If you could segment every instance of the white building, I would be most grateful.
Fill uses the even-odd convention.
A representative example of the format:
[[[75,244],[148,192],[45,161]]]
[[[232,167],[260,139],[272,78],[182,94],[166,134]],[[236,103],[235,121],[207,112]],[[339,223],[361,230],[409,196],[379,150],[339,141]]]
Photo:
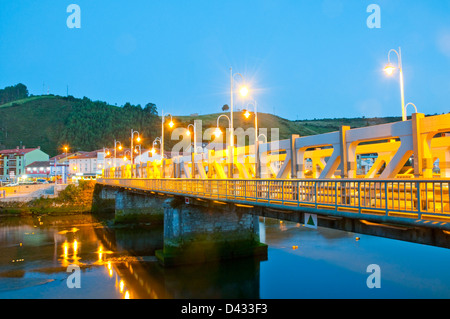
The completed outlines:
[[[96,178],[96,176],[101,175],[103,168],[105,164],[105,152],[102,150],[98,150],[96,151],[88,152],[74,156],[73,156],[68,159],[69,165],[69,177],[73,179],[80,178]]]

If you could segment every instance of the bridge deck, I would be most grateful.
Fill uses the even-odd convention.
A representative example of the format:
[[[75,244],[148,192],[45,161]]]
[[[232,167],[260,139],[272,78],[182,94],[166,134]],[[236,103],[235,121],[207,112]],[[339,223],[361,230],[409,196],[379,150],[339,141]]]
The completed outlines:
[[[331,216],[337,216],[361,219],[397,224],[431,227],[450,230],[450,205],[449,180],[402,180],[332,179],[321,180],[315,179],[308,180],[302,179],[286,180],[274,179],[270,180],[256,179],[248,180],[226,179],[148,179],[130,178],[118,179],[102,178],[97,180],[100,184],[131,189],[183,196],[200,198],[243,205],[250,207],[257,206],[271,207],[288,211],[302,211]]]

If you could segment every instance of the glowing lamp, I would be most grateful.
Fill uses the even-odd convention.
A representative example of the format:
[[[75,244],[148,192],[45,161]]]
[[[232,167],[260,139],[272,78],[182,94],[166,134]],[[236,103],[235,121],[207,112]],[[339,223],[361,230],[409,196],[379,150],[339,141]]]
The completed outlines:
[[[222,132],[221,132],[220,128],[216,128],[215,132],[214,130],[214,134],[217,138],[218,137],[220,136]]]
[[[396,68],[393,65],[389,64],[384,68],[384,72],[388,75],[392,75]]]
[[[249,91],[247,87],[246,88],[245,86],[241,88],[240,91],[241,96],[245,97],[246,96],[247,96]]]

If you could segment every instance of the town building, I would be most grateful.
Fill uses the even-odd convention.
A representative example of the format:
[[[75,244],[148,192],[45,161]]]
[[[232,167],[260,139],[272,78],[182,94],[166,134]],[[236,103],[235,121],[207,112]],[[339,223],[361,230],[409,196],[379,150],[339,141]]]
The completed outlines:
[[[48,161],[37,161],[30,164],[26,166],[26,174],[22,175],[22,179],[30,181],[34,181],[38,179],[44,179],[50,182],[55,182],[59,184],[63,184],[67,183],[68,169],[68,163],[59,163],[52,158]]]
[[[26,166],[34,162],[39,161],[49,161],[49,155],[42,151],[39,146],[35,148],[27,148],[26,149],[24,145],[22,148],[18,147],[14,149],[8,149],[0,150],[0,180],[14,182],[20,177],[26,173]]]

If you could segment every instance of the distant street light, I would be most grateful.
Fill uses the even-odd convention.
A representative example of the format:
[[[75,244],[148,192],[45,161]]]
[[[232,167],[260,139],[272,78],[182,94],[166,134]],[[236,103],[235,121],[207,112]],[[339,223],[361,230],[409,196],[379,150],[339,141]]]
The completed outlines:
[[[191,133],[190,132],[189,127],[192,127],[193,129],[193,140],[194,138],[193,147],[194,150],[195,151],[191,152],[195,154],[197,151],[196,140],[197,142],[197,134],[195,124],[189,124],[187,127],[186,135],[189,136],[190,136]]]
[[[152,155],[155,155],[156,151],[155,148],[155,144],[156,146],[157,142],[159,142],[161,146],[161,139],[160,137],[156,137],[153,142],[152,145],[152,149],[151,151]]]
[[[255,131],[254,145],[255,151],[255,177],[258,178],[260,177],[259,170],[259,147],[258,136],[259,138],[258,131],[258,124],[257,109],[257,105],[256,101],[252,101],[254,102],[250,102],[246,105],[253,105],[254,109],[255,119],[254,125]],[[249,111],[244,109],[243,112],[244,117],[249,118],[251,114],[250,115]]]
[[[230,153],[231,151],[230,158],[231,162],[229,166],[229,170],[230,172],[229,177],[231,178],[233,177],[232,173],[234,158],[234,117],[233,119],[234,105],[233,101],[234,93],[234,82],[235,82],[234,78],[235,76],[239,76],[244,84],[245,82],[244,78],[241,73],[237,73],[233,74],[232,68],[230,68],[230,119],[229,117],[230,123],[230,133],[229,131],[230,137]],[[239,91],[240,91],[241,96],[247,96],[249,92],[248,88],[244,85],[242,85]]]
[[[116,161],[117,155],[117,148],[119,148],[119,150],[122,150],[122,145],[120,141],[114,140],[114,167],[118,166],[117,165]],[[120,144],[119,145],[119,146],[116,145]]]
[[[217,126],[215,131],[213,132],[217,139],[221,134],[222,133],[219,126],[219,121],[221,117],[224,117],[228,119],[229,127],[230,132],[232,129],[231,123],[231,119],[226,115],[225,114],[221,114],[217,119]],[[228,151],[229,155],[231,158],[231,163],[228,164],[228,176],[229,178],[233,178],[233,158],[232,160],[233,154],[232,147],[230,147],[230,148]],[[230,143],[231,145],[231,140]]]
[[[124,157],[123,158],[124,162],[126,162],[128,159],[126,155],[128,152],[130,154],[130,158],[131,158],[131,154],[133,153],[128,150],[127,149],[124,153]],[[126,163],[124,163],[125,164],[126,166]]]
[[[138,154],[139,154],[139,162],[141,165],[142,157],[141,145],[135,145],[134,150],[135,153]]]
[[[162,169],[162,176],[164,179],[165,175],[165,162],[163,161],[164,155],[164,128],[165,120],[166,116],[170,116],[170,120],[169,125],[170,128],[173,128],[174,124],[171,114],[167,113],[165,114],[162,110],[162,114],[161,135],[160,143],[161,147],[161,151],[160,149],[162,164],[163,162]]]
[[[404,86],[403,71],[402,64],[401,49],[400,47],[398,51],[391,49],[388,53],[388,63],[385,67],[384,70],[387,75],[392,75],[397,68],[399,71],[400,88],[401,94],[402,117],[402,121],[407,121],[406,112],[404,98]],[[390,59],[390,55],[393,51],[396,54],[398,59],[398,64],[396,68],[391,62]]]
[[[415,111],[415,113],[418,113],[416,105],[413,103],[407,103],[405,106],[405,112],[406,114],[407,107],[410,105],[414,107]]]
[[[133,148],[134,135],[137,134],[136,142],[137,140],[138,144],[141,140],[140,135],[139,137],[139,132],[132,129],[131,130],[131,144],[130,153],[131,165],[133,165],[133,152],[134,146]],[[131,177],[133,177],[133,168],[132,171]]]

